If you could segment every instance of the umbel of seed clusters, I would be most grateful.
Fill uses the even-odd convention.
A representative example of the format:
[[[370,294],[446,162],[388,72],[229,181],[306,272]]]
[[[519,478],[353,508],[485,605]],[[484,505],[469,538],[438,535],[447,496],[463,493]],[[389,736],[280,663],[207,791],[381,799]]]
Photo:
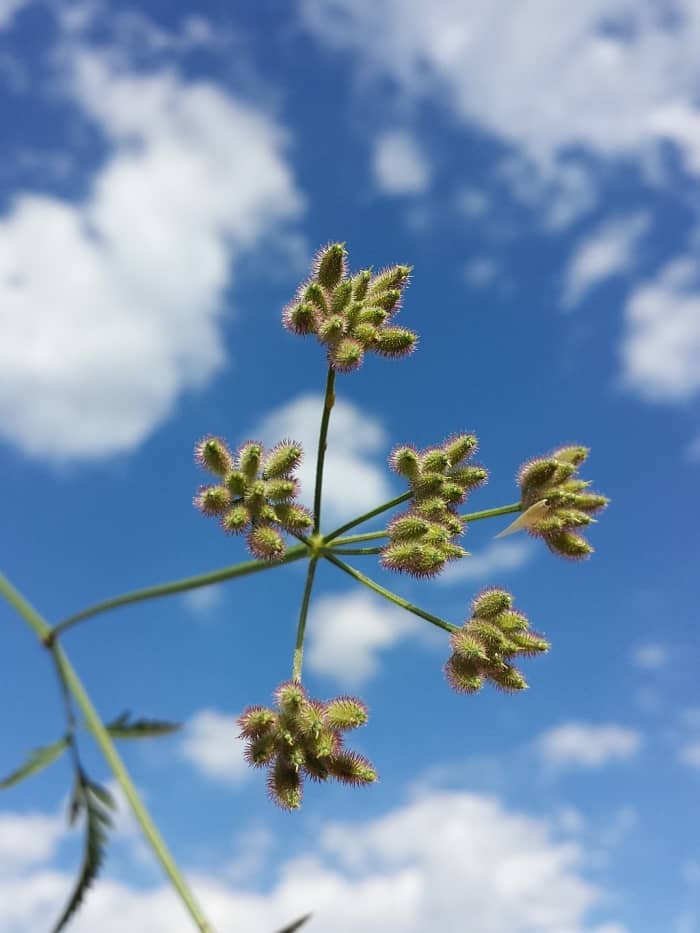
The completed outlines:
[[[382,551],[381,561],[385,567],[420,577],[432,576],[438,573],[448,561],[464,557],[467,552],[454,540],[464,532],[464,524],[456,509],[466,498],[470,491],[486,481],[488,474],[483,467],[467,463],[477,449],[477,437],[472,434],[461,434],[447,439],[442,445],[419,451],[410,446],[397,447],[388,459],[391,467],[408,481],[413,495],[411,507],[392,521],[387,528],[389,541]]]
[[[304,776],[323,782],[331,778],[353,786],[376,782],[377,774],[370,762],[360,755],[343,748],[343,733],[367,722],[367,708],[356,698],[345,696],[323,702],[308,698],[303,687],[298,682],[287,682],[280,685],[275,693],[276,709],[252,705],[239,716],[240,736],[246,739],[245,756],[251,766],[268,768],[268,790],[273,801],[283,808],[291,810],[301,806]]]
[[[344,244],[332,243],[321,249],[315,258],[311,278],[300,286],[294,299],[283,311],[283,322],[291,332],[301,335],[314,334],[326,348],[329,364],[339,372],[351,372],[360,366],[366,353],[371,351],[386,357],[403,357],[412,352],[417,342],[417,335],[408,329],[394,326],[392,322],[400,307],[403,291],[408,283],[411,267],[398,264],[373,274],[371,269],[364,269],[350,278],[347,267],[347,253]]]
[[[582,480],[577,476],[578,470],[588,456],[589,451],[586,447],[572,445],[559,448],[547,456],[534,459],[524,464],[517,475],[521,491],[521,506],[523,513],[511,526],[513,530],[524,528],[532,535],[543,539],[551,551],[569,559],[581,559],[593,552],[593,548],[581,533],[581,529],[595,521],[593,515],[606,507],[609,502],[609,498],[589,490],[590,482]]]
[[[284,556],[285,546],[280,529],[293,533],[304,531],[313,524],[309,511],[294,501],[299,489],[294,473],[302,458],[302,446],[292,441],[283,441],[266,454],[261,443],[253,441],[245,442],[234,455],[220,438],[206,437],[197,444],[195,452],[198,463],[219,479],[219,483],[201,487],[193,503],[205,514],[219,518],[222,528],[229,533],[246,533],[248,545],[253,555],[261,559],[274,560]]]
[[[522,674],[512,663],[513,658],[546,652],[551,645],[536,632],[530,630],[527,618],[512,608],[512,597],[507,591],[493,588],[482,591],[473,602],[471,616],[462,627],[451,636],[453,652],[446,665],[445,671],[449,682],[457,692],[472,693],[479,691],[487,680],[506,692],[525,689],[527,684]]]

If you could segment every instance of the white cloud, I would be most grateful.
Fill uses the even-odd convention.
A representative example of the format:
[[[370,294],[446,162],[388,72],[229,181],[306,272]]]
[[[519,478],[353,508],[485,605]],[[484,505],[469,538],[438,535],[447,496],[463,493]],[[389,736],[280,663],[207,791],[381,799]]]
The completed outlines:
[[[19,813],[5,812],[0,814],[0,874],[15,871],[25,871],[31,866],[51,858],[55,851],[58,842],[65,830],[65,819],[59,816],[54,817],[38,813]]]
[[[414,136],[402,129],[383,133],[376,141],[373,156],[373,170],[376,184],[382,192],[395,195],[410,194],[417,194],[426,190],[430,183],[431,171],[426,157]]]
[[[537,739],[535,744],[538,752],[545,764],[554,768],[576,768],[597,769],[611,763],[629,760],[637,754],[642,744],[642,737],[639,731],[614,724],[597,725],[579,722],[570,722],[546,731]]]
[[[203,709],[193,716],[187,723],[180,747],[181,754],[187,760],[204,776],[229,784],[236,784],[247,779],[251,770],[244,757],[244,741],[237,736],[239,731],[234,716],[222,714],[212,709]]]
[[[172,70],[140,75],[119,69],[94,54],[76,50],[67,82],[76,101],[105,133],[114,149],[96,175],[86,200],[76,204],[42,194],[20,193],[0,224],[0,302],[5,320],[0,348],[0,434],[32,456],[58,459],[103,457],[138,446],[167,416],[181,392],[204,385],[226,360],[223,341],[224,292],[230,284],[232,262],[300,212],[301,201],[284,158],[285,136],[272,120],[207,82],[185,82]]]
[[[331,416],[324,470],[323,505],[334,519],[351,518],[371,509],[392,497],[385,457],[387,441],[385,431],[379,422],[348,401],[337,398]],[[301,498],[307,505],[312,505],[319,428],[323,405],[323,395],[307,393],[265,415],[252,430],[250,436],[260,440],[267,445],[272,445],[287,437],[300,442],[304,449],[304,459],[298,472],[303,491]],[[382,466],[375,465],[374,456],[380,452],[383,456]]]
[[[449,584],[474,580],[488,582],[489,577],[502,571],[515,570],[523,566],[534,555],[534,550],[527,540],[503,541],[490,543],[483,552],[450,563],[435,581],[440,583]]]
[[[28,5],[31,0],[0,0],[0,29],[4,29],[10,27],[16,15],[22,7]]]
[[[700,769],[700,741],[695,741],[684,744],[679,753],[679,760],[684,764],[693,768]]]
[[[700,392],[700,264],[696,257],[687,256],[674,260],[663,267],[655,279],[641,285],[630,295],[625,310],[625,330],[620,349],[623,367],[623,384],[646,400],[658,402],[682,402]]]
[[[282,863],[278,874],[264,895],[216,878],[193,877],[195,892],[219,933],[268,933],[310,910],[314,914],[304,930],[352,933],[361,928],[368,933],[461,933],[469,917],[469,926],[480,933],[614,933],[625,932],[612,918],[592,924],[585,920],[590,910],[599,911],[606,893],[582,876],[586,853],[579,843],[556,841],[551,824],[505,808],[496,798],[470,794],[442,792],[422,796],[380,817],[360,823],[329,823],[320,829],[315,849]],[[71,928],[77,933],[122,933],[190,933],[191,921],[166,885],[145,890],[102,879],[90,891]],[[69,888],[70,878],[47,868],[0,879],[0,926],[7,933],[28,933],[49,928]]]
[[[489,257],[483,256],[479,256],[471,259],[465,264],[464,273],[466,281],[472,286],[476,288],[483,288],[493,283],[499,272],[499,267],[495,260]]]
[[[187,610],[194,615],[201,617],[208,617],[221,607],[224,597],[222,585],[212,585],[191,590],[184,594],[183,598],[183,602]]]
[[[367,681],[379,671],[379,652],[391,647],[404,638],[416,635],[422,620],[410,617],[404,610],[389,605],[370,593],[359,592],[346,595],[325,595],[313,603],[308,624],[309,644],[305,652],[309,667],[318,673],[333,677],[346,687],[355,687]]]
[[[639,667],[648,670],[657,670],[663,667],[668,663],[669,657],[669,652],[667,646],[657,642],[648,642],[636,646],[632,653],[632,659],[634,664]]]
[[[579,241],[565,272],[565,282],[562,302],[565,309],[571,309],[577,304],[595,287],[609,278],[626,273],[634,264],[640,240],[649,227],[649,216],[640,212],[629,216],[613,219],[605,222]]]
[[[661,16],[654,0],[592,0],[575,8],[545,0],[477,0],[469,4],[438,0],[428,5],[416,0],[379,0],[367,4],[350,0],[305,0],[302,8],[306,27],[331,46],[354,49],[364,65],[383,78],[390,77],[409,99],[433,98],[462,124],[474,124],[512,146],[530,161],[533,173],[551,173],[558,160],[579,148],[604,158],[644,157],[661,138],[679,145],[689,169],[700,174],[700,117],[696,97],[700,68],[696,52],[700,35],[700,9],[694,0],[681,0],[674,7],[674,18]]]

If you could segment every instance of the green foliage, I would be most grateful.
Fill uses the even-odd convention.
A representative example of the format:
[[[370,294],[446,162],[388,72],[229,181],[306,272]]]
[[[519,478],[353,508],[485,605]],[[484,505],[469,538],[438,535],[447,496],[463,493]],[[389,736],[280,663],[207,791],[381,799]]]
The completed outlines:
[[[26,778],[43,770],[60,757],[68,746],[68,739],[64,737],[49,745],[37,748],[31,751],[22,765],[0,781],[0,789],[8,789]]]
[[[76,883],[62,914],[52,929],[52,933],[61,933],[81,904],[87,891],[97,877],[105,859],[108,832],[112,824],[109,810],[115,810],[115,803],[107,789],[89,780],[81,770],[77,777],[69,810],[72,824],[81,813],[85,813],[85,830],[84,853],[81,867]]]
[[[131,720],[129,712],[125,712],[104,726],[112,738],[119,739],[141,739],[168,735],[182,728],[181,723],[143,718]]]

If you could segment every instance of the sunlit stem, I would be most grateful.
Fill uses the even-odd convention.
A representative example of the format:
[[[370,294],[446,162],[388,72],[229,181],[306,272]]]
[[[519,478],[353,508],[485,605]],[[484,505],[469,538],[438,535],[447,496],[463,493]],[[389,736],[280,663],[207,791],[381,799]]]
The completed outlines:
[[[317,456],[314,501],[314,520],[313,533],[318,535],[320,527],[321,507],[323,476],[328,430],[331,412],[335,402],[334,386],[335,382],[335,370],[329,366],[325,390],[324,403],[319,435],[319,442]]]
[[[304,591],[301,605],[294,652],[292,679],[296,682],[301,682],[303,655],[303,650],[307,617],[318,557],[312,557],[309,563]]]
[[[48,630],[55,637],[77,624],[96,615],[133,603],[179,593],[243,576],[256,573],[299,560],[309,553],[306,543],[288,549],[284,557],[274,562],[257,560],[245,562],[206,573],[166,583],[128,592],[103,601],[85,609],[67,618]]]
[[[521,504],[518,502],[495,508],[471,513],[467,513],[460,516],[465,523],[469,523],[485,519],[497,517],[510,514],[521,511]],[[334,542],[337,545],[342,546],[384,538],[388,536],[386,530],[379,531],[336,538]],[[331,536],[327,536],[326,541],[331,540]]]
[[[326,542],[333,541],[346,531],[410,499],[413,495],[412,490],[392,499],[337,528],[325,537]],[[386,532],[382,531],[376,536],[386,536]]]
[[[366,586],[374,592],[398,606],[424,619],[434,625],[450,633],[458,631],[458,627],[453,625],[434,615],[416,606],[397,594],[385,588],[378,583],[336,557],[331,550],[323,550],[323,556],[341,570]]]

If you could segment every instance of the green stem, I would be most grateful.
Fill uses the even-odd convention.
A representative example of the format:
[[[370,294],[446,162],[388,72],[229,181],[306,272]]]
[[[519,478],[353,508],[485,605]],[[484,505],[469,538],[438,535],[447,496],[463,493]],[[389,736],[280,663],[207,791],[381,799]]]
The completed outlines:
[[[490,518],[497,517],[521,511],[521,503],[517,502],[503,506],[462,515],[461,518],[467,523]]]
[[[187,885],[141,799],[110,737],[75,671],[62,649],[53,637],[53,630],[2,574],[0,574],[0,591],[36,633],[42,642],[50,651],[60,677],[66,688],[75,700],[134,813],[151,847],[197,927],[203,933],[213,933],[213,928],[208,922]]]
[[[324,550],[322,556],[340,569],[378,594],[398,606],[424,619],[434,625],[450,633],[458,631],[458,627],[446,622],[438,617],[421,609],[400,596],[385,588],[364,574],[334,556],[333,552]]]
[[[325,390],[324,403],[319,435],[319,442],[317,456],[314,502],[314,518],[313,533],[318,535],[320,528],[322,485],[325,456],[327,445],[327,435],[331,412],[335,402],[334,386],[335,382],[335,370],[329,366]]]
[[[330,549],[334,554],[351,555],[377,555],[381,553],[384,548],[381,547],[353,548],[333,547]]]
[[[203,574],[129,592],[98,603],[67,618],[53,627],[47,634],[56,637],[75,625],[93,616],[125,605],[181,592],[255,573],[298,560],[308,554],[308,547],[304,543],[289,549],[281,560],[272,563],[268,561],[249,561]]]
[[[386,502],[372,510],[345,524],[337,528],[329,534],[325,536],[325,541],[329,542],[335,539],[351,528],[368,520],[410,499],[413,495],[413,491],[408,491]],[[377,537],[386,536],[386,531],[374,533]]]
[[[293,670],[292,677],[295,682],[301,682],[301,678],[303,658],[303,650],[307,617],[310,600],[318,558],[313,556],[310,561],[301,606],[296,638],[293,662]]]
[[[518,502],[495,508],[471,513],[467,513],[460,516],[464,522],[469,523],[480,520],[509,514],[521,511],[521,504]],[[373,532],[343,537],[335,540],[336,545],[347,545],[366,541],[375,540],[387,537],[386,530]],[[332,536],[328,536],[325,540],[327,541],[331,540]]]

